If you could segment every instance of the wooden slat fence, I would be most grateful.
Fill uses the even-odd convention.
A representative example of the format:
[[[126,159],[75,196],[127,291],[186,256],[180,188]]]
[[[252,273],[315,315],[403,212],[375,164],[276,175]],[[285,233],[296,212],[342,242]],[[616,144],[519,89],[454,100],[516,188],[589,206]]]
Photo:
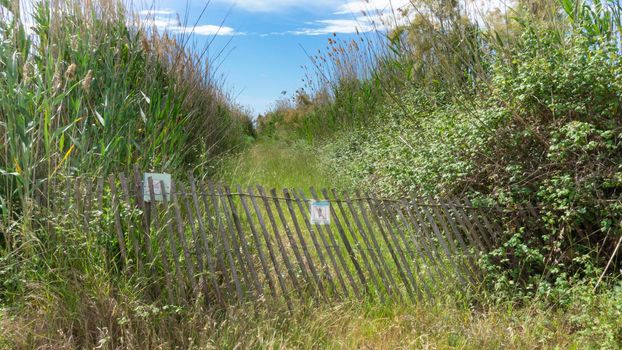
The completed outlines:
[[[80,227],[97,249],[102,249],[107,267],[145,284],[147,292],[154,298],[165,295],[168,303],[182,305],[199,301],[217,307],[246,302],[283,301],[293,310],[297,301],[311,298],[320,301],[369,298],[381,301],[394,300],[417,302],[434,299],[440,290],[460,292],[479,285],[484,277],[476,264],[480,255],[494,248],[502,229],[496,218],[502,213],[500,208],[476,208],[467,200],[455,198],[436,199],[411,197],[395,200],[383,199],[368,193],[349,193],[328,189],[303,191],[299,189],[266,190],[260,186],[233,188],[207,181],[197,181],[190,173],[185,182],[174,182],[169,193],[163,193],[163,201],[156,202],[153,179],[142,184],[142,175],[136,168],[133,174],[112,175],[105,179],[68,179],[61,190],[46,190],[37,197],[53,211],[63,211],[71,223]],[[331,225],[312,225],[309,219],[309,200],[326,200],[330,202]],[[152,201],[143,201],[143,184],[147,189]],[[51,200],[51,196],[64,199],[62,203]]]

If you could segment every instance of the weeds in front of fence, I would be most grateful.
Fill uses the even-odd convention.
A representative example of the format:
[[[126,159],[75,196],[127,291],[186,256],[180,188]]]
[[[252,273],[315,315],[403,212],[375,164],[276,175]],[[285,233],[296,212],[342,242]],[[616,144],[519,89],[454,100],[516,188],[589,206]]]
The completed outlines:
[[[108,273],[95,273],[86,260],[80,269],[59,269],[53,264],[48,265],[58,283],[47,283],[52,279],[37,268],[37,277],[30,276],[29,296],[21,306],[22,312],[15,314],[11,308],[0,309],[0,348],[19,349],[46,347],[65,349],[88,347],[140,349],[151,347],[210,348],[326,348],[333,349],[356,348],[423,348],[428,347],[473,349],[505,347],[518,348],[582,348],[597,347],[614,348],[619,340],[621,295],[619,291],[611,291],[595,296],[586,290],[575,289],[575,302],[564,310],[551,308],[545,303],[534,302],[522,307],[504,303],[476,307],[457,300],[442,300],[435,304],[384,305],[356,300],[332,304],[310,304],[292,315],[284,304],[269,308],[257,308],[251,303],[215,313],[196,306],[155,305],[144,301],[138,294],[140,286],[133,282],[119,283]],[[84,260],[82,249],[65,249],[53,253],[51,261],[70,254]]]

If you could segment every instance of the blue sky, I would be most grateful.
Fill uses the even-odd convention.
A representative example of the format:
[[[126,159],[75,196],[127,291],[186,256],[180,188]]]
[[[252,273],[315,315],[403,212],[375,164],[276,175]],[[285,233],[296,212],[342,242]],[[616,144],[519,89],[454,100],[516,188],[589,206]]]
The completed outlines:
[[[419,6],[412,8],[420,0],[134,0],[129,0],[142,19],[172,33],[191,32],[192,42],[197,49],[203,49],[208,42],[212,42],[210,49],[211,63],[218,68],[216,74],[225,80],[227,91],[233,95],[237,103],[249,108],[253,114],[263,113],[271,107],[276,100],[283,97],[281,92],[286,91],[288,97],[292,97],[296,90],[303,87],[304,70],[300,67],[312,64],[304,51],[313,55],[327,46],[327,39],[335,33],[340,39],[348,40],[359,33],[388,29],[394,25],[393,13],[399,13],[401,9],[407,9],[408,17],[399,18],[406,22],[409,16],[426,11]],[[471,18],[475,19],[492,10],[507,8],[517,0],[459,0],[462,7]],[[25,9],[31,8],[34,0],[19,0]],[[223,55],[217,54],[225,48]]]
[[[370,21],[391,8],[391,4],[395,7],[403,6],[408,0],[372,0],[368,2],[359,0],[211,0],[203,17],[198,18],[206,4],[206,0],[158,0],[140,13],[145,17],[149,18],[158,26],[174,32],[184,31],[198,23],[194,31],[193,38],[197,47],[203,47],[207,41],[214,39],[209,52],[213,58],[223,47],[227,47],[225,54],[216,62],[221,63],[218,73],[224,76],[228,88],[234,95],[239,103],[250,108],[255,114],[265,112],[285,90],[290,96],[303,85],[304,72],[301,66],[311,64],[304,50],[312,54],[326,47],[328,37],[335,33],[342,38],[346,39],[354,35],[356,31],[365,32],[374,28]],[[363,16],[362,10],[374,15]],[[187,11],[189,20],[184,20]],[[223,27],[219,28],[224,19]],[[182,23],[177,20],[178,15]]]
[[[249,107],[254,114],[263,113],[286,91],[290,97],[298,88],[303,87],[304,70],[300,67],[311,63],[304,51],[313,54],[326,47],[328,37],[335,33],[342,39],[349,39],[358,32],[363,33],[377,29],[385,30],[393,26],[395,18],[392,13],[409,8],[408,17],[399,17],[404,21],[421,10],[412,8],[415,0],[175,0],[145,0],[149,5],[138,9],[142,17],[148,19],[159,28],[178,33],[192,30],[195,46],[201,48],[211,40],[210,53],[218,69],[217,73],[224,77],[227,87],[239,104]],[[471,18],[476,19],[492,10],[505,8],[516,0],[460,0],[462,7]],[[215,59],[224,46],[225,54]]]

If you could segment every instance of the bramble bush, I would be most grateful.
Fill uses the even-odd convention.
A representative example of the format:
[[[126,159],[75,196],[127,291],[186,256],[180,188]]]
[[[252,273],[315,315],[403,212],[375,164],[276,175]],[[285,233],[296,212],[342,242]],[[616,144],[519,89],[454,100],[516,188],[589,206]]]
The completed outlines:
[[[497,204],[509,208],[535,207],[538,217],[537,222],[528,222],[519,217],[514,218],[498,248],[483,260],[484,268],[489,271],[493,290],[520,288],[524,296],[564,292],[570,282],[591,280],[604,270],[620,236],[622,209],[622,67],[620,48],[620,3],[595,1],[594,6],[582,1],[546,2],[550,7],[528,6],[528,1],[520,1],[514,20],[499,27],[488,23],[476,35],[467,20],[456,12],[445,16],[446,26],[440,29],[419,18],[411,25],[389,34],[390,55],[375,60],[378,67],[372,79],[385,76],[377,83],[384,97],[382,105],[374,101],[373,117],[355,117],[365,123],[344,123],[324,146],[333,159],[334,168],[361,186],[390,196],[413,192],[435,196],[466,195],[481,205]],[[308,107],[298,121],[316,120],[327,107],[325,103],[315,109]],[[413,67],[415,57],[425,57],[425,72],[420,74]],[[616,275],[622,260],[618,253],[608,271]],[[411,33],[423,32],[435,40],[413,40]],[[443,75],[464,72],[464,79],[452,79]],[[402,75],[395,69],[384,75],[387,66],[403,68]],[[317,142],[322,142],[327,132],[317,131]],[[456,53],[469,53],[468,60],[459,60]],[[451,43],[458,45],[455,50],[447,50]],[[330,87],[339,92],[338,82]]]

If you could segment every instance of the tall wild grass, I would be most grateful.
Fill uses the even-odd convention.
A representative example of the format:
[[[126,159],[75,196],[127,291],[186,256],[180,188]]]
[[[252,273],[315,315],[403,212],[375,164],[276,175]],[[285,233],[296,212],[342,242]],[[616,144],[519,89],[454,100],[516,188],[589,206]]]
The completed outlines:
[[[0,228],[7,240],[18,232],[30,232],[31,196],[45,188],[45,182],[63,176],[105,174],[130,168],[135,163],[143,168],[170,172],[208,162],[215,156],[240,144],[251,129],[248,117],[241,108],[237,107],[223,88],[205,51],[190,50],[188,34],[163,33],[127,10],[132,6],[116,0],[79,1],[75,0],[53,0],[35,1],[31,12],[20,8],[20,1],[2,0],[0,10],[0,137]]]

